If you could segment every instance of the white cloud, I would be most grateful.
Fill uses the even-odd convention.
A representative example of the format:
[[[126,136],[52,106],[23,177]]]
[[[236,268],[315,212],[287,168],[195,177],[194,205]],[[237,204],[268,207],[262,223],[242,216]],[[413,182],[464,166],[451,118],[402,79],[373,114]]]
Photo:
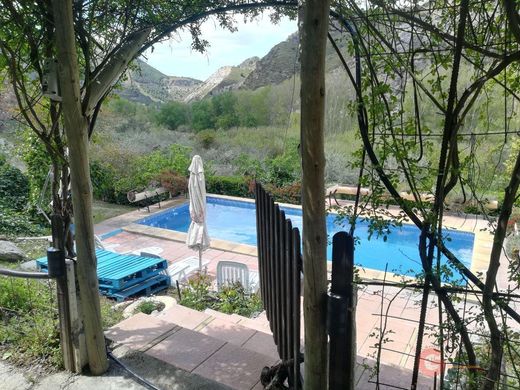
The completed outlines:
[[[220,27],[215,19],[210,19],[201,26],[202,38],[208,41],[210,45],[204,54],[191,50],[191,36],[188,31],[182,31],[174,37],[168,41],[155,45],[153,52],[151,50],[147,51],[145,61],[162,72],[168,75],[191,77],[204,80],[219,68],[226,65],[238,65],[246,59],[254,56],[263,57],[275,45],[284,40],[298,28],[296,22],[284,17],[277,25],[272,24],[267,15],[261,15],[254,20],[245,22],[242,18],[236,18],[237,31],[233,33]]]

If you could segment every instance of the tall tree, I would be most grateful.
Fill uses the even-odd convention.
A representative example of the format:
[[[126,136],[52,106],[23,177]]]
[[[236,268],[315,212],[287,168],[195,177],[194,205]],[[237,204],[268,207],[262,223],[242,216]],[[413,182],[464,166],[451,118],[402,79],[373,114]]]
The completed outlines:
[[[70,165],[78,257],[78,275],[87,342],[90,370],[99,375],[107,368],[101,325],[97,284],[91,205],[91,189],[88,165],[88,140],[94,129],[98,113],[104,100],[131,61],[156,43],[169,38],[177,29],[187,29],[192,33],[194,49],[201,50],[209,43],[200,36],[200,24],[213,14],[221,25],[233,29],[233,15],[239,13],[253,16],[269,5],[280,7],[273,14],[274,20],[283,12],[291,12],[292,1],[209,1],[171,2],[159,0],[137,3],[131,0],[114,1],[104,0],[86,1],[56,0],[51,3],[46,1],[24,2],[13,2],[2,0],[3,11],[0,17],[0,49],[6,61],[0,61],[0,71],[6,70],[13,85],[24,122],[35,131],[51,153],[55,167],[53,191],[55,211],[66,218],[66,227],[70,221],[70,200],[59,195],[68,191],[68,156],[66,148],[68,142],[71,158]],[[42,100],[40,86],[44,79],[43,63],[45,59],[52,59],[56,54],[59,58],[60,76],[63,103]],[[59,117],[63,112],[65,138]]]
[[[372,165],[365,175],[365,180],[377,188],[384,187],[401,207],[409,219],[422,231],[426,231],[427,239],[438,249],[423,266],[427,279],[439,299],[439,344],[443,358],[447,340],[444,331],[448,323],[458,336],[461,352],[458,357],[467,366],[470,387],[493,388],[499,380],[502,357],[508,334],[505,315],[519,322],[520,315],[504,301],[497,300],[496,287],[507,222],[518,191],[518,164],[514,168],[505,190],[497,223],[492,225],[494,240],[489,265],[484,283],[465,266],[448,248],[443,220],[445,199],[456,189],[466,198],[474,199],[484,216],[487,193],[497,175],[482,181],[478,165],[484,154],[492,152],[490,145],[499,142],[504,144],[495,157],[496,171],[502,162],[501,151],[507,144],[510,125],[518,99],[518,85],[512,78],[519,66],[520,54],[518,50],[519,12],[513,2],[484,3],[480,1],[440,1],[396,3],[372,0],[362,9],[355,0],[344,2],[343,15],[353,20],[357,29],[358,45],[363,56],[365,81],[357,96],[366,109],[361,115],[363,146]],[[460,276],[483,297],[478,317],[470,319],[456,308],[456,298],[443,290],[446,269],[440,262],[442,254],[449,259],[448,271]],[[468,325],[482,318],[490,334],[490,358],[487,366],[477,370],[476,347],[469,336]],[[490,112],[491,89],[503,96],[503,105],[498,112]],[[398,189],[400,183],[415,195],[416,207],[401,198]],[[423,191],[432,192],[436,201],[430,205],[420,196]],[[425,111],[435,106],[436,116],[426,116]],[[373,202],[377,206],[383,203],[380,197]],[[510,361],[515,354],[509,348]],[[479,153],[479,147],[487,151]]]
[[[301,143],[302,165],[303,251],[304,285],[305,362],[305,389],[325,389],[327,385],[327,340],[326,327],[327,271],[326,260],[327,234],[325,221],[324,180],[325,157],[324,152],[325,84],[325,64],[326,44],[329,21],[330,2],[321,0],[308,0],[303,3],[303,21],[300,32],[301,36]]]

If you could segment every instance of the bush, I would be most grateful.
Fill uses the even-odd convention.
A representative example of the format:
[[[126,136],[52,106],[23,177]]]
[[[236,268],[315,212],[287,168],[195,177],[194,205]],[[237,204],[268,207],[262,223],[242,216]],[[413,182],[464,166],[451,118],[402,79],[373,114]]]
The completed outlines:
[[[215,115],[213,105],[211,100],[206,99],[193,103],[191,107],[192,113],[192,126],[196,131],[200,131],[206,129],[215,129]]]
[[[194,278],[190,279],[187,286],[182,289],[180,304],[193,309],[201,311],[209,308],[229,314],[236,314],[248,317],[252,317],[262,311],[263,307],[260,297],[256,294],[248,294],[240,283],[236,283],[222,288],[220,292],[216,292],[210,291],[211,281],[207,275],[203,274],[198,274]]]
[[[135,309],[133,313],[133,314],[142,313],[149,315],[153,312],[156,311],[161,311],[165,308],[165,304],[163,302],[151,300],[145,300],[139,304]]]
[[[45,230],[38,224],[32,221],[26,214],[12,210],[4,205],[0,204],[0,235],[4,235],[9,237],[13,237],[22,235],[26,235],[30,236],[35,235],[41,235]]]
[[[2,358],[18,364],[30,365],[35,362],[43,362],[56,367],[61,367],[62,363],[61,355],[57,309],[53,302],[54,289],[38,281],[28,280],[17,278],[2,278],[0,280],[0,349]]]
[[[214,130],[208,130],[203,130],[197,133],[196,136],[197,142],[205,149],[209,149],[215,145],[217,140],[216,133]]]
[[[188,193],[188,180],[185,176],[175,172],[171,171],[166,171],[160,174],[160,180],[161,186],[165,187],[169,191],[172,196],[174,196],[180,193]]]
[[[45,181],[52,165],[51,158],[44,145],[35,133],[32,130],[28,129],[22,133],[23,141],[19,149],[21,157],[27,167],[27,174],[30,186],[30,201],[34,203],[39,199]],[[51,200],[49,195],[44,204]]]
[[[236,176],[211,176],[206,179],[206,188],[209,193],[241,197],[252,197],[249,184],[250,183],[250,179],[246,177]]]
[[[100,296],[100,304],[102,323],[103,329],[105,330],[121,322],[124,318],[124,307],[120,305],[115,305],[113,301],[104,296]]]
[[[20,170],[5,163],[0,166],[0,200],[5,206],[17,211],[22,211],[27,206],[29,199],[29,180]]]
[[[102,200],[108,202],[116,202],[116,197],[114,185],[115,177],[115,173],[114,169],[107,164],[97,161],[92,161],[90,165],[90,172],[94,198]]]
[[[161,177],[164,172],[169,172],[180,177],[187,175],[190,162],[190,149],[173,143],[166,151],[161,150],[157,150],[147,155],[141,156],[137,158],[132,162],[127,164],[125,168],[121,168],[117,169],[111,165],[96,161],[91,162],[91,170],[94,195],[98,198],[119,204],[129,204],[127,197],[127,193],[132,190],[142,191],[148,188],[156,188],[161,182]]]
[[[294,204],[301,204],[301,182],[291,184],[281,187],[277,187],[270,184],[265,185],[265,189],[273,196],[275,201],[278,202]]]
[[[184,125],[188,122],[188,108],[185,104],[178,102],[173,101],[165,104],[161,106],[157,115],[157,119],[158,123],[163,125],[172,130],[176,130],[179,126]]]
[[[272,184],[278,187],[282,187],[292,183],[300,179],[301,177],[301,167],[300,158],[298,154],[298,149],[297,142],[289,142],[285,149],[284,153],[274,158],[268,162],[267,167],[266,178],[267,182]]]

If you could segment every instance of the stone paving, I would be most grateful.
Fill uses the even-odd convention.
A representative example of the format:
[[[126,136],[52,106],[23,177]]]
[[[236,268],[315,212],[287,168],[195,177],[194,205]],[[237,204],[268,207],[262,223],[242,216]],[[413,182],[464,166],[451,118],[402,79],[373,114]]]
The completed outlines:
[[[157,317],[153,320],[133,317],[136,322],[121,325],[124,329],[136,331],[141,326],[147,326],[148,335],[125,338],[124,332],[118,335],[123,339],[116,339],[161,360],[167,361],[178,367],[238,389],[255,388],[259,373],[246,374],[248,364],[256,370],[277,356],[268,351],[274,347],[265,340],[258,341],[256,334],[270,334],[265,318],[257,320],[235,319],[242,328],[237,332],[230,317],[218,318],[218,314],[198,313],[183,313],[177,312]],[[409,383],[410,371],[413,367],[421,293],[408,290],[403,291],[395,287],[365,286],[359,289],[356,315],[357,327],[357,349],[359,358],[370,362],[379,354],[376,346],[381,336],[383,340],[379,358],[387,370],[397,369],[403,384]],[[96,234],[103,234],[119,229],[123,230],[103,240],[107,247],[117,252],[129,252],[149,247],[160,247],[160,255],[171,264],[197,254],[184,244],[185,234],[144,227],[132,222],[150,214],[142,210],[108,220],[96,226]],[[208,262],[208,273],[214,275],[219,260],[232,260],[246,264],[252,270],[257,270],[256,247],[216,241],[212,247],[203,253],[203,259]],[[478,219],[472,220],[448,216],[446,222],[447,226],[475,232],[477,245],[474,257],[479,268],[485,269],[492,242],[490,234],[481,230],[487,226],[487,222]],[[426,319],[429,329],[423,342],[423,351],[436,351],[433,334],[439,322],[439,315],[433,295]],[[437,363],[426,360],[421,365],[425,389],[433,385],[433,374],[440,368]],[[247,343],[264,352],[249,359]],[[391,279],[390,275],[380,273],[369,275],[372,280]],[[183,199],[163,203],[164,208],[187,201]],[[198,341],[202,349],[198,351],[190,350],[194,341]],[[226,372],[231,366],[241,374],[236,377]],[[505,283],[506,277],[503,266],[498,285]],[[466,311],[475,303],[468,301]],[[240,363],[244,365],[244,372],[240,371]],[[152,212],[162,211],[152,207]],[[149,344],[159,337],[159,342]],[[175,352],[185,348],[185,353]],[[400,384],[394,380],[393,385]],[[208,360],[201,360],[205,356]]]

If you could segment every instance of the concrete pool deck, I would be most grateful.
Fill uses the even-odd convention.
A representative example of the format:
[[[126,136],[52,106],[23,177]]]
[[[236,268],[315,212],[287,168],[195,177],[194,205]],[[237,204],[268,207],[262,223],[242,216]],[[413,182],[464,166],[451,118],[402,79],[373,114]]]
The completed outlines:
[[[357,329],[357,352],[360,359],[374,359],[377,354],[376,346],[382,331],[386,340],[381,350],[381,363],[394,368],[404,377],[408,378],[413,367],[421,293],[388,286],[363,286],[359,289],[356,315]],[[185,203],[188,199],[182,198],[160,203],[163,208],[151,207],[151,214],[144,210],[137,210],[105,221],[95,226],[95,234],[102,235],[110,233],[103,241],[107,248],[117,252],[129,252],[146,248],[159,248],[159,254],[171,264],[197,254],[185,245],[186,234],[137,224],[137,220]],[[475,241],[472,266],[473,273],[486,270],[492,243],[491,233],[481,230],[489,227],[487,222],[479,218],[470,218],[451,215],[445,217],[445,226],[475,233]],[[208,262],[208,273],[215,276],[217,263],[222,260],[231,260],[244,263],[252,270],[258,270],[256,247],[212,239],[212,247],[203,253],[203,259]],[[432,294],[426,320],[430,330],[423,343],[423,351],[435,351],[435,338],[433,334],[439,323],[439,315],[435,305],[436,298]],[[393,280],[393,274],[379,271],[361,271],[361,277],[373,280]],[[503,260],[499,276],[499,286],[507,286],[507,266]],[[477,303],[469,300],[467,302],[461,301],[456,307],[462,311],[470,312]],[[250,320],[251,326],[261,326],[268,335],[264,318]],[[421,372],[431,378],[433,374],[431,367],[435,367],[435,363],[429,362]],[[218,379],[219,373],[208,373],[210,379]],[[233,388],[253,388],[248,386],[236,387],[228,383]],[[257,367],[256,363],[250,367]],[[238,198],[226,197],[235,200]]]

